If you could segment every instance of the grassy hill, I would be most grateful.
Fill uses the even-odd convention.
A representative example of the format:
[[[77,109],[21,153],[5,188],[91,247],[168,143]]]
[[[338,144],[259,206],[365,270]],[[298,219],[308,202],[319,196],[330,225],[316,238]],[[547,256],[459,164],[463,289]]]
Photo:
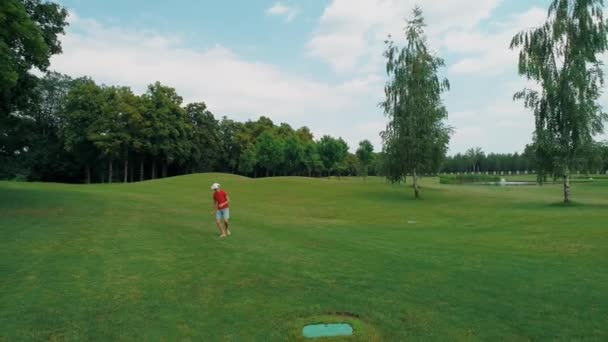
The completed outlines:
[[[567,207],[558,204],[562,192],[559,184],[540,187],[442,186],[434,179],[425,179],[422,201],[413,201],[411,189],[372,178],[368,181],[295,178],[252,179],[220,174],[201,174],[133,184],[74,185],[0,182],[0,340],[170,340],[285,341],[299,338],[303,323],[314,323],[327,313],[346,312],[358,315],[362,324],[354,334],[361,340],[608,340],[608,179],[573,185],[573,195],[578,204]],[[218,181],[230,193],[233,237],[220,241],[211,211],[210,183]]]

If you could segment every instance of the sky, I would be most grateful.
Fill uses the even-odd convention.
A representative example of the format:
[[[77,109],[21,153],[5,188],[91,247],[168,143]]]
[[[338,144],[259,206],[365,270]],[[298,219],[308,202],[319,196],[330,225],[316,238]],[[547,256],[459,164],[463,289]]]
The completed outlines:
[[[528,82],[517,74],[517,53],[508,49],[513,34],[540,25],[545,19],[550,0],[302,0],[298,1],[232,0],[217,1],[185,0],[55,0],[68,9],[70,25],[62,39],[63,53],[51,58],[51,69],[76,77],[88,76],[105,85],[127,85],[139,94],[155,81],[174,87],[186,103],[204,101],[217,118],[222,116],[241,121],[267,116],[277,123],[286,122],[295,128],[307,125],[318,139],[325,134],[343,137],[354,152],[360,140],[369,139],[378,151],[382,148],[379,133],[385,128],[387,120],[378,104],[383,100],[385,81],[384,41],[390,33],[398,46],[404,43],[403,28],[415,5],[422,7],[427,24],[428,45],[447,62],[440,74],[451,82],[451,89],[443,98],[449,114],[448,124],[455,130],[450,143],[450,154],[463,152],[472,147],[481,147],[484,151],[497,153],[520,152],[531,139],[534,126],[533,115],[518,102],[512,102],[513,93],[527,86]],[[608,109],[608,94],[600,102]]]

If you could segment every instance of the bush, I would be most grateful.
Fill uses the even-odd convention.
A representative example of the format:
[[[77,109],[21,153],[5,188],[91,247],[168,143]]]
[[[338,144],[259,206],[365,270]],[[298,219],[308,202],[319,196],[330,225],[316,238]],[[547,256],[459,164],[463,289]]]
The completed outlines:
[[[483,182],[499,182],[501,179],[501,177],[492,175],[483,175],[467,174],[462,175],[444,175],[439,177],[440,184],[465,184]]]

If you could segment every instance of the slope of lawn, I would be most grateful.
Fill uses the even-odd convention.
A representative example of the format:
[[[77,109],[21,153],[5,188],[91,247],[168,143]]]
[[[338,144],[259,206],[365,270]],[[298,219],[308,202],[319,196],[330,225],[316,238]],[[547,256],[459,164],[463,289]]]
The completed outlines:
[[[203,174],[125,185],[70,185],[0,182],[0,340],[133,340],[282,341],[299,339],[303,323],[314,323],[327,313],[346,312],[360,316],[361,328],[354,333],[361,340],[608,340],[608,179],[573,185],[574,206],[560,205],[560,185],[522,187],[440,186],[435,179],[426,179],[422,201],[413,201],[411,189],[372,178],[366,182],[356,179],[335,180],[296,178],[251,179],[227,175]],[[232,197],[233,237],[220,241],[211,213],[210,183],[220,181]]]

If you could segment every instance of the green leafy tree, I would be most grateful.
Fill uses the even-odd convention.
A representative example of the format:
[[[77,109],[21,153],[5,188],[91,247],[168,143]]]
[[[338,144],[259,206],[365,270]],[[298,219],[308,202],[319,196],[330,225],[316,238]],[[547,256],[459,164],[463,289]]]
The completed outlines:
[[[312,133],[308,127],[304,126],[304,127],[299,128],[295,133],[298,138],[304,143],[314,142],[313,141],[314,137]]]
[[[602,172],[604,165],[604,153],[605,145],[600,142],[592,142],[583,152],[583,157],[581,157],[580,162],[578,169],[588,175],[593,174],[599,171]]]
[[[277,168],[282,164],[282,148],[280,140],[271,133],[269,132],[264,132],[259,136],[256,148],[256,153],[258,164],[266,171],[266,177],[270,176],[271,171],[274,175]]]
[[[149,123],[147,135],[150,137],[150,154],[152,158],[151,174],[154,179],[156,176],[156,163],[158,159],[162,162],[162,176],[166,178],[168,166],[176,161],[185,161],[191,148],[188,139],[191,127],[189,125],[186,113],[181,107],[183,99],[177,94],[174,88],[164,86],[159,81],[154,84],[149,86],[147,91],[143,96],[145,107],[145,113],[146,119]]]
[[[239,140],[239,134],[244,130],[245,126],[241,123],[223,117],[219,125],[219,129],[220,149],[221,153],[220,162],[218,167],[218,171],[234,173],[237,169],[239,159],[241,151],[241,143]]]
[[[385,177],[387,173],[386,174],[385,165],[385,161],[386,157],[384,152],[377,152],[379,153],[375,153],[371,167],[371,173],[376,176],[380,176]]]
[[[114,89],[115,93],[114,98],[115,103],[113,116],[115,114],[117,124],[117,128],[120,133],[117,138],[120,142],[120,151],[119,156],[123,162],[123,182],[127,183],[129,172],[129,161],[133,152],[137,153],[143,150],[146,146],[145,137],[143,130],[145,126],[144,116],[145,108],[143,101],[140,97],[134,95],[130,88],[126,87],[118,87]]]
[[[282,123],[276,128],[276,132],[278,136],[284,139],[294,134],[295,132],[291,126],[289,124],[285,123]]]
[[[85,170],[85,182],[90,184],[92,175],[91,171],[97,159],[99,152],[90,136],[102,133],[94,131],[94,124],[98,118],[102,117],[103,104],[105,99],[103,89],[97,85],[90,79],[85,78],[76,80],[74,86],[67,95],[62,112],[63,121],[62,134],[66,150],[73,154],[81,167]]]
[[[550,170],[539,169],[539,176],[548,170],[563,177],[563,199],[565,203],[571,202],[570,174],[584,150],[592,143],[594,135],[603,132],[603,125],[607,117],[598,102],[604,82],[602,64],[598,56],[608,49],[608,27],[603,16],[603,0],[553,0],[550,5],[546,22],[541,27],[518,33],[511,42],[511,48],[519,50],[519,73],[540,86],[540,90],[526,89],[515,94],[514,98],[523,100],[525,106],[533,111],[535,118],[534,140],[539,158],[551,160]],[[539,164],[544,167],[546,162]]]
[[[427,46],[424,31],[425,25],[421,9],[417,7],[413,12],[413,19],[408,22],[405,32],[407,44],[403,49],[399,49],[389,37],[384,55],[387,59],[386,69],[389,79],[385,87],[386,100],[381,104],[390,121],[382,135],[387,159],[386,163],[389,180],[395,182],[403,180],[407,174],[411,174],[413,178],[415,198],[419,198],[419,190],[418,179],[420,174],[438,171],[438,160],[443,159],[449,140],[449,128],[445,126],[444,121],[447,117],[447,111],[441,100],[441,94],[450,88],[447,79],[441,80],[437,75],[440,67],[444,67],[444,61],[434,56]],[[438,153],[444,155],[432,156]]]
[[[479,147],[475,147],[477,148],[471,148],[466,151],[466,157],[468,158],[469,168],[470,169],[466,171],[476,172],[480,172],[482,164],[485,158],[485,154],[481,148]]]
[[[218,162],[221,148],[219,138],[219,124],[204,102],[188,104],[185,109],[187,115],[189,119],[190,124],[193,128],[191,140],[192,144],[192,149],[190,162],[191,166],[191,171],[202,172],[212,171]]]
[[[30,95],[36,84],[36,77],[29,73],[31,69],[35,67],[43,71],[47,70],[51,56],[62,52],[59,35],[63,34],[66,24],[67,10],[55,3],[37,0],[2,0],[0,4],[0,119],[5,119],[9,114],[26,106]]]
[[[145,165],[146,157],[152,149],[151,139],[152,133],[152,124],[149,120],[152,118],[147,113],[147,109],[145,96],[139,96],[135,98],[130,97],[133,104],[132,105],[138,109],[133,114],[130,122],[131,144],[131,148],[134,162],[139,162],[139,181],[143,181],[145,178]]]
[[[363,178],[365,180],[368,174],[369,167],[372,162],[374,154],[373,146],[369,140],[364,140],[359,143],[359,147],[356,152],[357,157],[360,171],[360,174]]]
[[[257,162],[256,150],[254,145],[248,144],[242,151],[239,158],[238,169],[242,174],[247,175],[251,174],[253,172]]]
[[[244,124],[244,128],[253,139],[257,139],[262,133],[267,131],[272,132],[275,128],[274,124],[271,119],[264,116],[262,116],[256,121],[248,121]]]
[[[149,145],[146,139],[145,131],[146,123],[144,116],[145,110],[145,105],[142,98],[133,94],[130,88],[126,87],[120,87],[117,89],[118,101],[117,108],[118,121],[122,122],[122,128],[124,131],[125,139],[121,147],[121,157],[123,161],[123,182],[127,182],[130,174],[133,182],[133,163],[129,163],[134,157],[139,156],[140,162],[140,182],[143,177],[143,159],[141,155]]]
[[[328,177],[338,168],[339,164],[344,161],[348,154],[348,145],[340,138],[336,139],[330,136],[326,135],[320,139],[318,143],[317,148],[320,158],[327,173]]]
[[[89,139],[93,142],[97,149],[102,153],[102,157],[108,162],[108,182],[112,182],[114,178],[114,161],[123,160],[123,182],[128,182],[130,153],[138,146],[137,135],[142,126],[142,118],[144,109],[143,104],[140,98],[132,93],[128,87],[108,87],[103,90],[103,101],[100,115],[95,119],[90,127]]]
[[[64,148],[64,143],[59,131],[63,125],[61,114],[62,107],[65,97],[72,87],[74,82],[70,77],[52,71],[40,79],[30,96],[31,100],[27,107],[21,111],[19,117],[14,116],[16,120],[11,134],[6,136],[7,140],[12,140],[13,150],[23,151],[18,155],[0,163],[0,169],[18,165],[22,168],[17,173],[27,176],[27,180],[40,181],[66,181],[78,176],[79,171]],[[14,171],[11,176],[17,176]]]
[[[63,34],[66,21],[67,11],[57,4],[35,0],[2,0],[0,4],[0,177],[4,178],[26,173],[22,177],[32,176],[32,163],[37,164],[38,175],[33,178],[45,177],[42,173],[48,173],[43,166],[54,164],[52,170],[62,168],[54,162],[58,159],[49,160],[36,148],[47,146],[37,137],[27,131],[41,129],[40,121],[33,122],[30,118],[22,116],[24,112],[38,111],[31,107],[37,101],[33,98],[38,92],[38,78],[29,72],[33,67],[46,72],[49,65],[49,60],[52,55],[61,53],[59,35]],[[53,140],[53,148],[60,149]],[[46,138],[53,138],[50,133]],[[27,153],[33,148],[33,153]]]
[[[604,141],[601,145],[600,148],[601,150],[602,162],[600,170],[603,174],[604,173],[608,174],[608,141]]]
[[[303,156],[303,160],[304,166],[307,172],[309,177],[312,177],[313,173],[322,172],[323,170],[323,163],[321,159],[317,149],[317,145],[314,141],[310,141],[304,145]]]
[[[342,163],[341,162],[338,168],[339,170],[339,175],[344,176],[352,176],[357,175],[360,168],[359,161],[356,155],[355,154],[351,154],[349,153]]]
[[[284,157],[288,175],[293,175],[297,173],[301,170],[304,162],[304,146],[302,141],[293,133],[286,138],[284,148]]]

